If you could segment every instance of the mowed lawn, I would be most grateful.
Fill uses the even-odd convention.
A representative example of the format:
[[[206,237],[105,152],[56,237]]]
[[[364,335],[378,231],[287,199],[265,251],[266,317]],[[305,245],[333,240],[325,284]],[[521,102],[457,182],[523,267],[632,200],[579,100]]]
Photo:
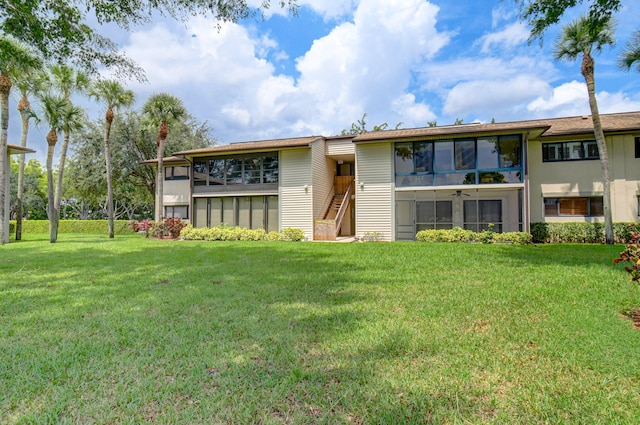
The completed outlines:
[[[640,305],[640,288],[631,284],[622,267],[611,262],[623,247],[586,245],[528,246],[404,243],[331,243],[191,242],[146,240],[138,235],[116,237],[61,235],[57,244],[49,244],[45,235],[26,235],[27,240],[0,247],[0,424],[479,424],[640,424],[640,333],[623,314]]]

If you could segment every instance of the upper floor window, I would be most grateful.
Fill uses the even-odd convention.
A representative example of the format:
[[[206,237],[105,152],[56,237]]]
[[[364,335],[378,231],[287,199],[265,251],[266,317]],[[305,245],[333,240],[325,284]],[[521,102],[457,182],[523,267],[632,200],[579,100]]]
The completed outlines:
[[[278,153],[274,152],[266,153],[228,156],[228,157],[205,158],[195,159],[193,163],[194,175],[194,186],[217,186],[246,185],[278,183],[279,171]]]
[[[636,137],[635,140],[635,158],[640,158],[640,137]]]
[[[415,186],[510,183],[522,183],[522,143],[519,135],[501,136],[448,140],[395,143],[395,162],[396,186],[402,187]]]
[[[169,166],[165,168],[165,180],[189,180],[189,166]]]
[[[565,161],[578,160],[586,160],[599,159],[599,154],[596,142],[595,140],[590,140],[588,141],[576,141],[568,142],[546,143],[542,143],[543,162]]]

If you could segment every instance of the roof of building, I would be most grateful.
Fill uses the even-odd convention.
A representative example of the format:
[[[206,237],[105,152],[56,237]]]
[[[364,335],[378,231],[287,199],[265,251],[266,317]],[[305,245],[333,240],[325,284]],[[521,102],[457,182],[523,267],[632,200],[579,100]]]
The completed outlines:
[[[35,150],[28,148],[12,144],[8,144],[7,147],[9,155],[14,154],[36,153],[35,152]]]
[[[167,165],[174,164],[186,164],[190,163],[183,157],[171,156],[167,157],[163,157],[163,163]],[[149,165],[154,165],[158,163],[157,157],[156,158],[147,160],[139,162],[142,164]]]
[[[287,148],[304,147],[308,146],[313,142],[324,138],[321,136],[309,136],[305,137],[259,141],[240,142],[199,149],[177,152],[172,155],[177,156],[198,156],[207,154],[228,153],[250,151],[258,151],[277,150]]]
[[[499,123],[476,123],[455,125],[392,130],[362,133],[354,138],[354,142],[370,142],[387,140],[447,137],[458,135],[501,133],[517,131],[531,131],[535,137],[552,137],[556,136],[588,134],[593,132],[593,124],[591,116],[578,116],[573,117],[533,120]],[[601,120],[605,133],[611,133],[625,131],[640,131],[640,112],[627,112],[629,113],[601,114]]]

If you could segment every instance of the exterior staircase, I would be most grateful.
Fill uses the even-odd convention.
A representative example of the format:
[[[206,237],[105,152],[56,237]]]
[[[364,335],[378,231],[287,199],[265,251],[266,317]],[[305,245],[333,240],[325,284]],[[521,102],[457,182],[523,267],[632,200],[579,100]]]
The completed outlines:
[[[336,240],[342,226],[346,212],[350,203],[351,198],[354,193],[354,176],[347,176],[345,177],[335,177],[333,195],[324,213],[320,219],[315,220],[314,227],[314,240]]]

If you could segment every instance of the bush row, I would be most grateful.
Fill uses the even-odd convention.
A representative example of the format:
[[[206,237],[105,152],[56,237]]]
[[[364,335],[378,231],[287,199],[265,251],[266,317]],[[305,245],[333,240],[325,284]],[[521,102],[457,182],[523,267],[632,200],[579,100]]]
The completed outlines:
[[[195,228],[191,225],[187,225],[180,233],[180,238],[184,240],[228,241],[300,241],[304,239],[304,232],[296,228],[286,228],[281,232],[272,231],[267,233],[264,229],[251,229],[222,225],[211,228]]]
[[[536,243],[605,243],[605,227],[603,223],[568,222],[566,223],[531,223],[531,227],[532,241]],[[614,243],[626,244],[630,241],[632,233],[638,231],[637,223],[613,223]]]
[[[419,231],[416,235],[416,240],[422,242],[466,242],[489,243],[509,243],[521,245],[530,243],[532,239],[531,234],[524,232],[514,232],[496,233],[492,231],[485,231],[478,233],[470,230],[466,230],[456,226],[455,228],[446,230],[442,229],[438,230],[425,230]]]
[[[108,220],[59,220],[59,226],[58,233],[102,234],[108,234]],[[49,234],[49,220],[22,220],[22,232],[32,234]],[[116,234],[135,233],[128,225],[128,221],[124,220],[116,220],[114,223],[114,230]],[[11,233],[15,235],[15,221],[10,221],[10,227]]]

